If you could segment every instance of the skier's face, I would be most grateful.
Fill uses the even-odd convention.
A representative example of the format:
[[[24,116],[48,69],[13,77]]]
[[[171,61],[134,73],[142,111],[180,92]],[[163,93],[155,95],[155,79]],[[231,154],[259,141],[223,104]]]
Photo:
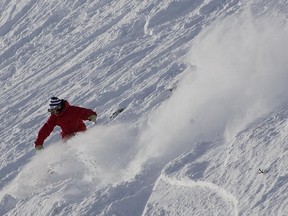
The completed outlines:
[[[49,112],[54,115],[58,115],[60,113],[61,109],[61,105],[58,105],[58,106],[52,109],[48,109],[48,113]]]

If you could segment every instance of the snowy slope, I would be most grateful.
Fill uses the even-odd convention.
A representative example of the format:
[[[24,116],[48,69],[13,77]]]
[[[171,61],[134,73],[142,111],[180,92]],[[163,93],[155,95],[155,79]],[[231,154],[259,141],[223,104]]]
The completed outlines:
[[[276,112],[266,117],[260,121],[248,127],[248,129],[238,134],[234,141],[224,147],[216,147],[220,144],[215,142],[207,142],[199,143],[193,150],[182,155],[167,165],[163,170],[154,187],[153,192],[146,206],[144,215],[287,215],[288,211],[287,192],[288,188],[287,184],[288,178],[286,166],[287,164],[287,144],[288,140],[287,131],[287,121],[288,113],[287,108]],[[264,173],[258,173],[259,168],[264,170]]]
[[[70,1],[2,0],[0,4],[0,85],[1,131],[0,182],[0,215],[183,215],[288,215],[287,189],[288,185],[287,168],[287,77],[288,36],[287,15],[288,4],[284,1],[190,0],[149,1],[77,0]],[[50,97],[55,95],[66,99],[71,103],[96,110],[99,116],[97,126],[87,122],[88,130],[62,145],[57,128],[45,142],[45,150],[35,153],[33,143],[39,129],[48,117],[47,106]],[[126,108],[117,118],[110,119],[111,114],[119,108]],[[269,172],[264,174],[258,174],[259,167]]]

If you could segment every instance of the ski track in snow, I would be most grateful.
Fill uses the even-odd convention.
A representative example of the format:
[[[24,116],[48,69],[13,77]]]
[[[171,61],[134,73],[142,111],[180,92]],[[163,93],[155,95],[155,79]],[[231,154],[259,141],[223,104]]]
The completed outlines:
[[[178,186],[191,188],[196,187],[207,188],[210,190],[214,191],[222,197],[222,199],[230,205],[232,205],[234,209],[234,216],[237,216],[238,214],[238,201],[236,197],[234,196],[228,191],[223,188],[218,186],[215,184],[209,182],[201,181],[194,181],[190,179],[179,179],[172,177],[172,178],[167,176],[164,174],[162,174],[159,178],[159,180],[163,180],[164,181],[172,186]],[[157,181],[156,184],[157,186]]]
[[[1,150],[0,163],[0,215],[10,216],[19,215],[80,215],[135,216],[152,212],[156,215],[190,215],[194,213],[221,214],[230,213],[234,215],[288,215],[287,190],[287,144],[286,109],[272,113],[278,107],[284,107],[288,104],[287,87],[288,28],[287,23],[288,8],[286,1],[256,0],[251,1],[228,0],[155,0],[151,1],[103,0],[68,1],[44,0],[2,0],[0,4],[0,120]],[[73,104],[95,109],[99,115],[98,124],[87,124],[89,130],[68,142],[68,147],[59,143],[59,129],[55,129],[45,143],[45,151],[35,154],[33,144],[37,131],[47,118],[47,101],[54,95],[66,99]],[[268,175],[254,176],[260,166],[269,169]],[[119,108],[125,109],[116,119],[110,120],[111,114]],[[173,202],[164,202],[166,195]],[[260,118],[270,112],[270,118]],[[226,142],[218,142],[219,137]]]

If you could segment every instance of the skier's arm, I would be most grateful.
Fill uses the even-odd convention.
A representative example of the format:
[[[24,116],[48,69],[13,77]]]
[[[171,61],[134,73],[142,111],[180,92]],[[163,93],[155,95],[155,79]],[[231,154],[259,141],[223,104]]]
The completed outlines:
[[[39,130],[38,135],[35,141],[35,148],[37,148],[37,146],[42,146],[44,142],[44,141],[51,133],[56,125],[55,121],[55,117],[52,115],[51,115],[47,122],[43,125],[41,129]]]
[[[77,116],[83,120],[91,120],[91,116],[95,116],[92,118],[95,119],[96,122],[97,113],[94,111],[93,110],[80,107],[74,106],[73,109],[74,109],[76,114],[77,114]]]

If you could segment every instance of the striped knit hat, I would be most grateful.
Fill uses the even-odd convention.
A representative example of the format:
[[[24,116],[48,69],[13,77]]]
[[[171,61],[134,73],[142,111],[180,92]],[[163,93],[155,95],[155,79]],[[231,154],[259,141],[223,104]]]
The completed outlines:
[[[50,105],[49,103],[50,109],[54,109],[61,104],[61,99],[60,99],[57,97],[52,97],[50,100]]]

